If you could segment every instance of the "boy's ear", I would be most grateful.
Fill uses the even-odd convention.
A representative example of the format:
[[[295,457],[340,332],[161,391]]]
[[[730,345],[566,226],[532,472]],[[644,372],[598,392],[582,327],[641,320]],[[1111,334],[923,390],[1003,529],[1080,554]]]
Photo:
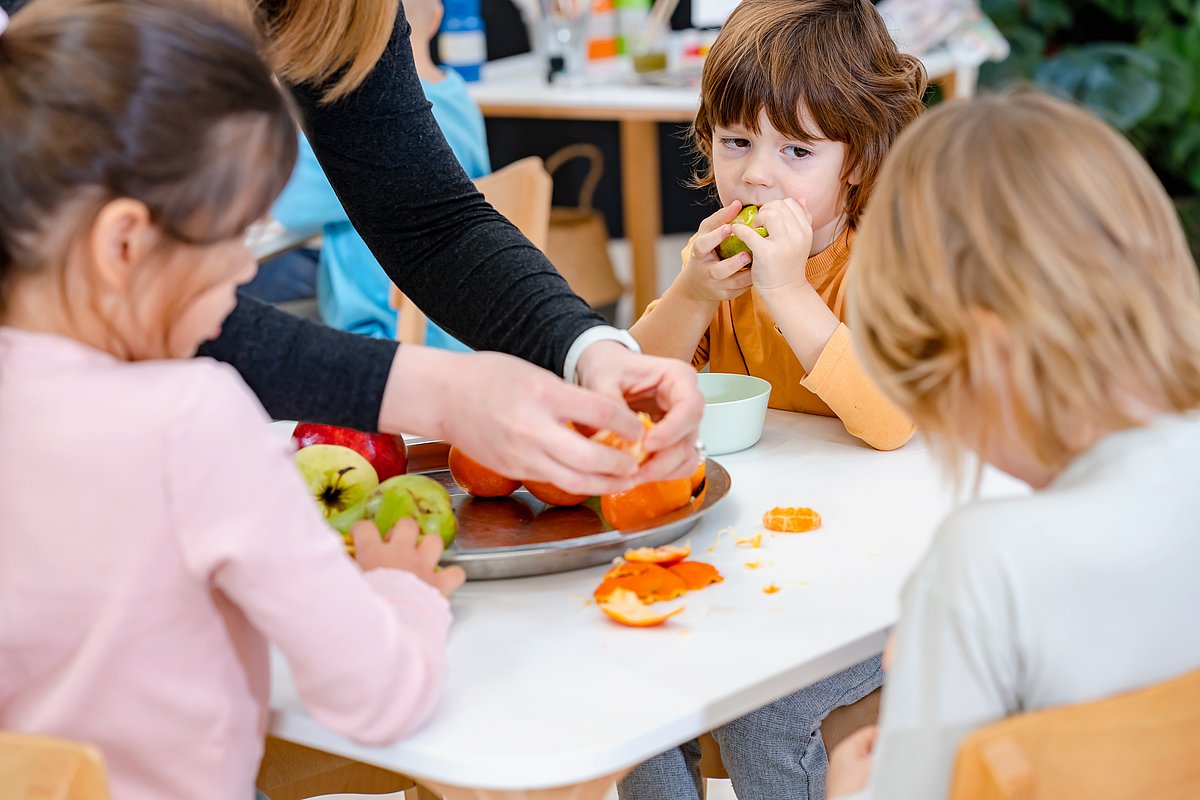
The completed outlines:
[[[123,290],[128,286],[134,269],[146,255],[157,239],[158,235],[147,207],[140,201],[129,198],[117,198],[104,205],[94,220],[88,239],[89,254],[94,276],[108,289]]]

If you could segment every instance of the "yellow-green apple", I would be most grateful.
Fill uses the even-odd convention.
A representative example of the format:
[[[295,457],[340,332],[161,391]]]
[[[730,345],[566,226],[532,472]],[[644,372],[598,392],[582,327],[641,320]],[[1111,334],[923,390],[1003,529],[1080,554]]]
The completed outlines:
[[[742,252],[749,252],[748,246],[736,235],[731,234],[718,245],[717,250],[719,256],[722,260],[731,258]],[[734,224],[743,224],[754,229],[759,235],[764,237],[768,235],[766,227],[754,226],[758,211],[757,205],[746,205],[733,221]]]
[[[402,437],[398,435],[381,433],[367,433],[353,429],[329,425],[302,422],[297,424],[292,436],[297,448],[303,448],[316,444],[339,445],[353,449],[369,461],[381,481],[407,472],[408,462],[406,446]]]
[[[366,514],[371,517],[382,535],[386,535],[399,520],[406,518],[415,518],[422,536],[434,533],[441,538],[445,546],[449,546],[457,533],[458,525],[450,497],[446,489],[436,481],[424,475],[400,475],[382,482],[367,505]]]
[[[368,503],[380,485],[374,468],[362,455],[350,448],[338,445],[314,444],[298,450],[294,455],[294,460],[325,519],[343,535],[347,534],[351,525],[365,516]]]

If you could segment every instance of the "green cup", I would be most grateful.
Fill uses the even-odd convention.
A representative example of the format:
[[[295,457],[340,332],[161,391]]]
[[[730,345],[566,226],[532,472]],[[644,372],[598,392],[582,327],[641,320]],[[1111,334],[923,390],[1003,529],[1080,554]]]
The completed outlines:
[[[751,447],[761,438],[771,389],[770,383],[763,379],[743,374],[721,373],[700,373],[698,377],[699,388],[707,399],[700,427],[700,437],[709,456],[736,452]]]

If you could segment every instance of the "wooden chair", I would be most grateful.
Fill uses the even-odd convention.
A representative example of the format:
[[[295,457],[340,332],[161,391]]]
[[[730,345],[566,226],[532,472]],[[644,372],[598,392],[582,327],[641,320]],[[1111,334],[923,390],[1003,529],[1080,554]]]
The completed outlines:
[[[406,776],[388,770],[268,736],[256,784],[257,788],[273,800],[301,800],[319,797],[351,797],[356,795],[338,793],[387,794],[398,793],[407,800],[425,800],[434,796]]]
[[[530,156],[519,160],[477,180],[475,184],[484,197],[497,211],[508,219],[536,246],[544,250],[548,239],[552,188],[552,181],[540,157]],[[420,309],[397,288],[392,286],[389,304],[398,311],[397,339],[403,343],[424,344],[427,319]]]
[[[854,703],[833,710],[822,722],[820,728],[827,751],[832,752],[833,748],[851,734],[869,725],[875,724],[878,720],[881,696],[881,690],[877,689]],[[719,745],[710,733],[700,736],[701,751],[700,772],[705,779],[727,779],[729,776],[722,761]]]
[[[103,759],[98,749],[83,743],[53,738],[0,731],[0,795],[7,800],[111,800]]]
[[[1200,669],[1144,689],[1093,702],[1017,715],[993,724],[968,736],[959,748],[952,781],[951,800],[1046,800],[1050,798],[1087,798],[1091,800],[1181,800],[1200,797]]]

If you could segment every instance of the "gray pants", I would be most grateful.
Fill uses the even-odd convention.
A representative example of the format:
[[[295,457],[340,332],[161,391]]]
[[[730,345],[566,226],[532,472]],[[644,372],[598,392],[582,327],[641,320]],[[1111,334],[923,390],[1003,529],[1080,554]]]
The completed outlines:
[[[883,675],[878,655],[711,731],[721,748],[722,759],[739,800],[823,800],[828,759],[818,726],[833,709],[856,702],[883,684]],[[699,800],[703,795],[699,771],[700,745],[695,739],[639,765],[617,785],[620,800]]]

